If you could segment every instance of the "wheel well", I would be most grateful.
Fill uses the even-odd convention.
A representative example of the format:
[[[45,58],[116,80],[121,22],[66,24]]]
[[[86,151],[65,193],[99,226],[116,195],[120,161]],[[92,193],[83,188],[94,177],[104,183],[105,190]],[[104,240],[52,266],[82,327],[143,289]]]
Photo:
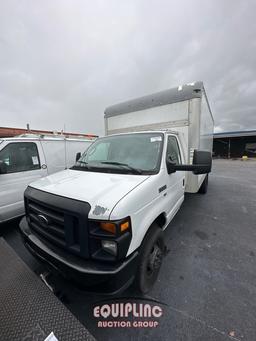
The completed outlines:
[[[154,223],[155,223],[160,227],[162,228],[166,223],[166,218],[165,213],[161,213],[155,220]]]
[[[143,237],[142,242],[141,240],[141,245],[145,239],[145,238],[152,229],[156,228],[155,224],[156,225],[161,229],[163,229],[163,228],[166,223],[166,216],[164,212],[162,212],[152,223],[148,229]]]

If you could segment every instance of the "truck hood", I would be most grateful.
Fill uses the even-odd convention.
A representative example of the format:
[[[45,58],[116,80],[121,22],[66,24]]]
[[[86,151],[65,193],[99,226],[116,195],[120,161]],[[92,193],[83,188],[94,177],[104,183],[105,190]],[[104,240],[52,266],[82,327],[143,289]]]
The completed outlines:
[[[106,173],[71,170],[65,170],[48,176],[30,184],[30,187],[57,195],[90,203],[91,209],[89,213],[89,218],[96,219],[109,219],[111,212],[116,204],[125,196],[136,187],[150,177],[146,175],[114,174]]]

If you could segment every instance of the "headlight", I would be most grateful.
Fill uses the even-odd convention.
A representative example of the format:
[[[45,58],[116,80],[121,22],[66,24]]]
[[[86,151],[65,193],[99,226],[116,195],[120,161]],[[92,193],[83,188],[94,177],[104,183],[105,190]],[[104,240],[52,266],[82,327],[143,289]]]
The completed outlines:
[[[101,243],[102,247],[104,250],[112,255],[116,256],[117,254],[117,243],[115,241],[107,240],[102,240]]]
[[[124,259],[126,255],[129,248],[132,237],[132,229],[130,216],[125,218],[119,220],[111,221],[89,220],[89,246],[91,257],[98,260],[105,261],[115,261],[119,260]]]

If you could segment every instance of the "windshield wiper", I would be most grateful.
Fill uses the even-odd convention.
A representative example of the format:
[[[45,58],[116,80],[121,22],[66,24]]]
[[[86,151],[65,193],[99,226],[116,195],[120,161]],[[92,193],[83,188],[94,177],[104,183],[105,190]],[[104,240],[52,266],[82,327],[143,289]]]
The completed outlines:
[[[78,169],[87,169],[89,170],[90,168],[87,162],[83,161],[80,161],[78,160],[75,165],[70,168],[71,169],[77,170]],[[81,166],[77,164],[80,163],[81,165]]]
[[[120,166],[128,168],[130,170],[136,174],[142,174],[143,171],[141,169],[135,168],[125,163],[116,162],[112,161],[114,162],[109,161],[105,161],[103,162],[99,162],[102,164],[106,164]]]
[[[78,160],[77,163],[86,164],[88,164],[88,162]]]

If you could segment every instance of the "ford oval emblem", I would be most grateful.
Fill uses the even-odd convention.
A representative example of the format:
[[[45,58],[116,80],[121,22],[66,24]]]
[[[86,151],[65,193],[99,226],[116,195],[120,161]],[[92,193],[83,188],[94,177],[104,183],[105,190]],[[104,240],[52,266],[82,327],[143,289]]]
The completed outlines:
[[[47,218],[45,216],[41,214],[40,213],[37,217],[39,221],[41,224],[41,225],[46,226],[48,226],[49,222]]]

